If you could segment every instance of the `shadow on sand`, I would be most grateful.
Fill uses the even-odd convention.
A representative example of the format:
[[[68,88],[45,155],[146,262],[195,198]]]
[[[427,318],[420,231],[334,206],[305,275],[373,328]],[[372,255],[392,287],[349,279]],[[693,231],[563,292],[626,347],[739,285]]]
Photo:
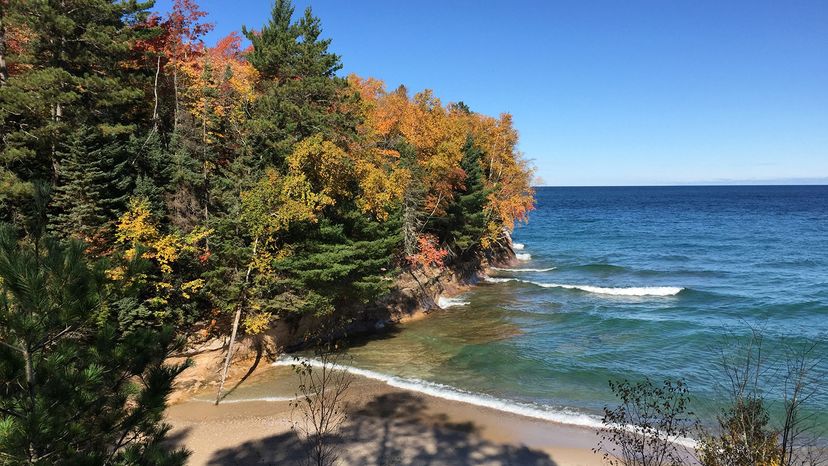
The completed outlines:
[[[450,423],[445,415],[429,415],[424,413],[426,406],[422,398],[408,393],[392,393],[378,396],[357,411],[353,412],[341,429],[341,436],[333,441],[337,443],[338,464],[387,466],[394,465],[498,465],[553,466],[557,465],[545,453],[525,447],[494,443],[481,437],[477,427],[471,423]],[[208,462],[212,465],[283,465],[296,465],[305,464],[306,450],[295,433],[291,432],[245,443],[235,447],[218,451]]]

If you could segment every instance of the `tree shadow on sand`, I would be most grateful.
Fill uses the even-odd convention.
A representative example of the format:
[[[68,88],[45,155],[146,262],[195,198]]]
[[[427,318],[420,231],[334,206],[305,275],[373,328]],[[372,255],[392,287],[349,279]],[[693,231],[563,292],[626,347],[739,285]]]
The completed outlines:
[[[426,405],[422,397],[407,393],[392,393],[378,396],[358,410],[351,413],[338,438],[331,440],[337,444],[338,464],[387,466],[396,465],[436,466],[443,465],[492,465],[557,466],[546,453],[524,447],[495,443],[482,438],[478,428],[472,423],[451,423],[445,415],[429,415],[424,413]],[[210,465],[228,465],[275,464],[298,465],[305,464],[307,450],[295,433],[291,432],[245,443],[239,446],[218,451],[210,461]]]

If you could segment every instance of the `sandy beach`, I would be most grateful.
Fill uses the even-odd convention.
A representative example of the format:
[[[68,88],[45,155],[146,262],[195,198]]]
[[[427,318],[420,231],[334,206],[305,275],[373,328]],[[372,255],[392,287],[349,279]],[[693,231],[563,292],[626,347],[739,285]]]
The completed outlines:
[[[591,451],[597,440],[595,430],[534,419],[459,402],[450,401],[392,387],[378,381],[356,376],[347,394],[347,419],[341,429],[339,464],[356,465],[601,465],[601,457]],[[173,405],[167,410],[167,421],[174,427],[169,436],[174,444],[189,449],[192,453],[188,465],[302,464],[306,456],[297,435],[291,428],[292,420],[298,420],[298,414],[294,415],[286,392],[272,397],[270,401],[227,398],[220,406],[214,406],[209,400],[214,391],[210,390]],[[254,384],[266,377],[284,376],[285,391],[294,382],[285,370],[269,368],[255,373],[246,383]]]

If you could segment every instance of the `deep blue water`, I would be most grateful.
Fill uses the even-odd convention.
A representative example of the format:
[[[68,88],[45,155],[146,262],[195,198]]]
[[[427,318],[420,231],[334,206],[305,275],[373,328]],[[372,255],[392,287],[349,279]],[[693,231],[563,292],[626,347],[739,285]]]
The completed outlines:
[[[451,302],[456,304],[429,318],[405,325],[395,337],[378,340],[353,349],[354,365],[434,393],[448,393],[484,404],[557,413],[562,421],[585,415],[593,419],[613,398],[607,383],[609,379],[686,378],[698,410],[708,416],[720,408],[722,374],[715,366],[724,333],[748,334],[750,325],[763,330],[768,355],[781,357],[781,346],[817,344],[815,353],[825,358],[815,371],[823,385],[828,364],[828,186],[538,188],[537,206],[528,223],[514,231],[514,242],[523,245],[520,262],[509,270],[494,271],[490,280]],[[828,390],[821,389],[812,400],[810,409],[828,426]],[[769,380],[764,388],[770,401],[779,400],[778,384]]]

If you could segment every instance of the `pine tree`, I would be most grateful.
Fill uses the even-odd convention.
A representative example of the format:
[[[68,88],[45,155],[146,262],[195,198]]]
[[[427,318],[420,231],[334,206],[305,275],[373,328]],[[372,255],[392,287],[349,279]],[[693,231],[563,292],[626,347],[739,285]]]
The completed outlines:
[[[484,152],[474,144],[473,138],[469,136],[463,148],[463,156],[460,164],[466,175],[463,187],[455,191],[453,200],[447,207],[445,216],[434,219],[429,228],[436,230],[442,242],[449,246],[455,257],[461,257],[474,251],[479,244],[480,239],[486,231],[486,214],[484,210],[489,192],[484,185],[485,180],[480,161]]]
[[[4,24],[12,24],[25,39],[17,51],[9,52],[7,62],[11,71],[0,91],[0,156],[0,198],[8,199],[0,216],[7,218],[32,199],[34,183],[39,180],[55,184],[59,175],[61,158],[60,149],[70,138],[71,133],[82,126],[97,128],[101,136],[98,146],[116,139],[123,143],[142,126],[147,126],[151,119],[144,118],[151,107],[140,102],[149,79],[145,71],[128,63],[138,58],[131,43],[149,32],[133,26],[146,16],[149,3],[127,2],[112,0],[65,0],[61,1],[14,1],[4,5]],[[127,158],[127,153],[119,153],[120,162]]]
[[[294,253],[275,262],[275,269],[287,278],[281,283],[288,286],[288,295],[302,297],[295,301],[286,300],[281,311],[288,313],[311,313],[319,315],[328,315],[339,309],[371,303],[389,291],[393,255],[401,240],[398,221],[380,222],[370,219],[355,209],[344,208],[335,216],[322,220],[318,226],[302,232],[302,239],[296,239]]]
[[[60,158],[55,191],[52,205],[55,213],[50,227],[62,237],[76,237],[90,242],[107,234],[112,230],[103,228],[109,220],[114,218],[122,206],[129,186],[125,183],[128,179],[125,175],[125,162],[121,160],[122,148],[116,139],[109,144],[95,129],[84,126],[72,132],[65,143],[61,143],[57,153]]]
[[[16,232],[6,225],[0,225],[0,378],[4,382],[0,388],[0,461],[4,464],[106,464],[163,465],[184,464],[185,451],[168,451],[163,442],[169,427],[163,423],[163,413],[173,379],[184,367],[163,364],[174,341],[171,330],[142,328],[125,331],[117,323],[118,315],[136,306],[133,289],[108,284],[101,267],[87,263],[81,242],[62,244],[52,240],[35,238],[24,245],[18,241]]]
[[[326,139],[338,142],[354,133],[357,121],[355,116],[345,110],[347,82],[334,74],[341,68],[340,57],[328,51],[331,39],[322,39],[320,22],[309,7],[298,21],[292,22],[294,8],[289,0],[277,0],[273,6],[271,20],[260,31],[242,30],[254,47],[247,58],[262,77],[260,84],[261,97],[255,103],[249,125],[253,151],[262,163],[280,166],[298,141],[316,134],[322,134]]]

